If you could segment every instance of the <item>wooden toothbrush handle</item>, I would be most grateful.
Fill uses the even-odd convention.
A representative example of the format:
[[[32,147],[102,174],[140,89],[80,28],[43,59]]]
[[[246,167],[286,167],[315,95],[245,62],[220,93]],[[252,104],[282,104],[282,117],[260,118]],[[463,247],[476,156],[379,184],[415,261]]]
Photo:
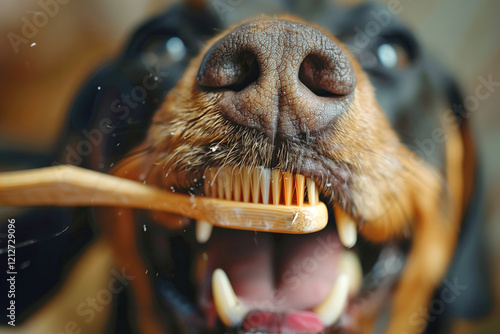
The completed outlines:
[[[0,173],[0,206],[113,206],[165,211],[203,221],[226,228],[285,233],[311,233],[322,229],[326,226],[328,219],[328,213],[325,204],[297,206],[271,205],[236,202],[200,196],[191,196],[173,193],[133,181],[106,174],[69,165],[62,165],[31,170]]]

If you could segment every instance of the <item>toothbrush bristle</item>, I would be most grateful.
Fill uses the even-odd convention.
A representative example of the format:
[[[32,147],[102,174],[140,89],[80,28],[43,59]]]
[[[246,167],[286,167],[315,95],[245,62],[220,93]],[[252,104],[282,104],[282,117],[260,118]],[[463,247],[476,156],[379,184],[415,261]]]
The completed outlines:
[[[301,206],[305,203],[315,205],[319,203],[319,194],[315,182],[311,178],[307,178],[301,174],[293,174],[289,172],[282,172],[278,169],[272,169],[261,167],[254,168],[244,167],[230,167],[216,168],[212,167],[205,172],[204,191],[205,196],[212,197],[240,202],[280,205],[296,205]]]

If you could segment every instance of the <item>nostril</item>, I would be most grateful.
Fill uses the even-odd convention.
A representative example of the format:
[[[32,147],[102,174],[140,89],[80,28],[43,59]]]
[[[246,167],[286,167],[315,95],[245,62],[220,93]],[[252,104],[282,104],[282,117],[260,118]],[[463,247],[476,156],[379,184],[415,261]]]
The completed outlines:
[[[322,132],[344,112],[349,109],[356,83],[356,74],[348,56],[334,38],[311,26],[298,22],[279,19],[265,19],[250,21],[234,29],[216,42],[205,52],[199,68],[197,77],[198,89],[216,98],[213,105],[226,119],[239,125],[260,131],[266,136],[273,139],[301,138],[302,135]]]
[[[200,86],[210,89],[223,89],[237,92],[242,90],[257,80],[259,76],[259,67],[255,55],[248,51],[244,51],[221,55],[216,50],[213,52],[209,52],[205,57],[200,68],[197,79]]]
[[[299,80],[311,91],[318,96],[327,97],[335,95],[331,90],[328,84],[325,84],[325,80],[321,80],[321,61],[318,56],[310,56],[306,57],[300,66],[299,71]]]
[[[317,95],[322,97],[343,96],[351,93],[354,89],[356,80],[353,73],[350,62],[346,59],[336,59],[326,56],[311,54],[305,57],[299,68],[299,80],[310,90]]]

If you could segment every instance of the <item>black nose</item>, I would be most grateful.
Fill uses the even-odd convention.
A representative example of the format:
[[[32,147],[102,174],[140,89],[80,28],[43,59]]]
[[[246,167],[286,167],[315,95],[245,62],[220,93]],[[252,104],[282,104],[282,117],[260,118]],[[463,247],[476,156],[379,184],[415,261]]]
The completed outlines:
[[[280,136],[285,138],[305,134],[312,134],[324,130],[343,112],[347,110],[356,84],[356,78],[352,65],[344,53],[334,41],[322,32],[305,24],[291,21],[272,19],[264,19],[247,23],[235,29],[212,46],[205,56],[198,73],[198,82],[202,89],[222,92],[221,98],[217,102],[221,111],[227,118],[240,125],[260,130],[270,137]]]

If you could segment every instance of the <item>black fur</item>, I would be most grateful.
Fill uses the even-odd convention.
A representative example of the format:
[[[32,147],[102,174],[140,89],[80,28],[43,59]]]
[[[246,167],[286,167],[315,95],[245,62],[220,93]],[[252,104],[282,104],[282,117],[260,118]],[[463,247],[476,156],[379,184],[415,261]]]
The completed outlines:
[[[386,7],[373,3],[352,7],[335,6],[328,1],[229,1],[210,1],[207,10],[199,13],[186,5],[175,5],[159,16],[146,23],[135,32],[121,55],[95,72],[87,81],[76,98],[68,118],[64,133],[53,153],[38,156],[24,155],[18,152],[0,152],[0,157],[11,164],[13,170],[69,163],[96,170],[106,172],[143,139],[152,116],[167,93],[181,77],[191,58],[197,54],[205,41],[219,31],[249,14],[291,13],[329,29],[348,46],[360,61],[376,89],[377,98],[403,142],[440,170],[444,170],[444,144],[437,144],[431,154],[426,154],[421,145],[433,129],[440,127],[441,105],[453,108],[460,125],[466,121],[459,109],[461,97],[453,81],[443,68],[431,58],[412,33]],[[54,288],[73,258],[95,233],[92,209],[45,209],[35,209],[19,218],[18,242],[26,244],[18,248],[18,262],[28,258],[32,263],[25,269],[21,269],[19,277],[30,277],[18,281],[19,290],[23,292],[18,299],[18,312],[25,318],[41,298]],[[481,188],[476,185],[476,193],[467,213],[456,257],[447,278],[462,277],[471,288],[455,303],[429,325],[428,332],[435,332],[444,329],[450,316],[473,317],[484,314],[489,303],[485,278],[479,267],[479,240]],[[158,277],[156,284],[165,309],[175,309],[192,322],[198,321],[196,310],[182,297],[190,294],[190,285]],[[385,67],[377,54],[383,44],[399,49],[407,59],[407,65],[400,67]],[[172,37],[179,37],[185,47],[185,56],[181,59],[169,60],[163,45]],[[155,260],[155,253],[146,240],[142,240],[146,253]],[[378,25],[381,31],[367,38],[369,25]],[[145,92],[147,96],[135,100],[125,96]],[[159,57],[155,62],[144,57],[149,52]],[[191,261],[187,256],[172,260],[178,263]],[[126,333],[126,326],[114,328],[115,332]],[[173,321],[169,324],[179,330],[184,326]],[[2,253],[0,270],[7,263]],[[184,247],[183,241],[177,240],[177,247]],[[20,231],[30,231],[24,235]],[[155,88],[147,89],[157,83]]]

